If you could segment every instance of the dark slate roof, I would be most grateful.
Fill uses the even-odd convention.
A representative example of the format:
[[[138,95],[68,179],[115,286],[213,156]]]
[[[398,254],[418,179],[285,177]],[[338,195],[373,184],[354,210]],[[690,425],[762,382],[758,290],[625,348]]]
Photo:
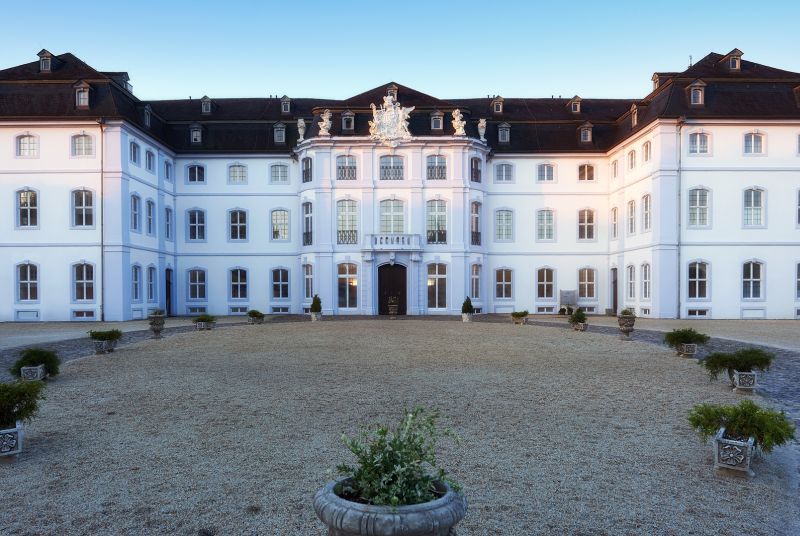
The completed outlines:
[[[477,124],[480,118],[487,119],[486,137],[495,153],[578,152],[606,151],[658,118],[742,118],[751,119],[800,118],[800,74],[786,71],[742,60],[740,72],[731,72],[723,59],[740,52],[736,49],[725,55],[712,53],[682,72],[655,72],[660,85],[642,99],[581,99],[581,113],[573,114],[567,104],[573,99],[555,98],[503,98],[503,113],[495,114],[492,109],[493,97],[466,99],[440,99],[392,81],[343,100],[307,98],[291,99],[291,113],[281,113],[281,98],[211,98],[212,114],[202,114],[201,99],[142,101],[127,91],[128,74],[124,72],[99,72],[70,53],[53,56],[52,73],[40,73],[38,61],[0,71],[0,119],[47,120],[62,118],[120,119],[130,122],[178,152],[263,153],[289,153],[298,138],[296,120],[301,117],[307,121],[306,139],[317,135],[320,114],[327,108],[333,112],[331,134],[335,136],[366,136],[372,115],[370,104],[380,106],[389,86],[397,86],[399,102],[406,107],[414,106],[409,127],[413,135],[446,136],[453,134],[450,114],[458,107],[467,122],[467,136],[478,137]],[[91,85],[90,110],[75,108],[73,85],[82,81]],[[688,86],[698,80],[705,84],[705,106],[689,106]],[[189,127],[198,123],[203,129],[203,143],[198,146],[189,143]],[[346,111],[354,113],[355,129],[349,133],[341,130],[341,114]],[[285,124],[287,144],[274,144],[273,129],[276,122]],[[430,114],[435,111],[444,113],[444,130],[430,130]],[[592,123],[592,143],[580,143],[579,128],[586,122]],[[506,144],[498,144],[498,128],[503,122],[510,126],[511,141]],[[152,111],[150,129],[143,126],[144,108],[149,105]],[[630,111],[633,104],[638,108],[638,125],[631,126]]]

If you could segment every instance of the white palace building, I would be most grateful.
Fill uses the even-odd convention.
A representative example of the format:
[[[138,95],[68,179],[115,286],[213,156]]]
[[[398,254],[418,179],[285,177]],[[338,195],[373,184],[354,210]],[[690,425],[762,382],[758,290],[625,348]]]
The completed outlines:
[[[523,310],[546,315],[571,302],[600,315],[628,307],[644,318],[800,318],[800,75],[743,60],[739,49],[724,55],[712,53],[683,72],[656,72],[651,93],[639,99],[505,98],[440,99],[392,82],[344,100],[281,97],[236,99],[212,98],[144,102],[135,96],[125,72],[99,72],[70,53],[54,55],[42,49],[36,61],[0,72],[0,321],[123,320],[141,318],[157,307],[173,315],[243,314],[251,308],[271,313],[303,313],[318,293],[325,314],[382,314],[391,296],[396,297],[402,314],[457,314],[466,295],[482,313]]]

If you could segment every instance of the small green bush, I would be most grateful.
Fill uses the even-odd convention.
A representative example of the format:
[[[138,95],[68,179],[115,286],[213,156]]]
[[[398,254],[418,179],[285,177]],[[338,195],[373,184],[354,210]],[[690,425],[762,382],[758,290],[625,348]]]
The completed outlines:
[[[515,311],[511,313],[511,316],[516,319],[523,318],[527,317],[529,314],[528,310],[524,310],[522,311]]]
[[[567,313],[567,311],[565,307],[561,307],[558,312],[558,315],[565,316]]]
[[[342,436],[342,441],[356,458],[356,465],[340,464],[336,470],[347,478],[336,488],[336,493],[343,498],[367,504],[398,506],[425,503],[439,498],[435,485],[436,481],[448,483],[454,490],[459,490],[458,485],[447,477],[445,471],[437,466],[436,447],[440,434],[436,426],[437,412],[427,412],[422,408],[406,412],[398,425],[393,428],[380,424],[371,432],[364,430],[357,439]],[[441,435],[455,437],[450,431],[442,430]]]
[[[27,421],[34,417],[39,408],[39,401],[43,398],[42,393],[44,386],[44,382],[16,382],[8,383],[0,383],[0,428],[4,429],[16,427],[16,421]]]
[[[586,323],[587,319],[586,315],[582,309],[579,307],[569,316],[569,323],[571,324]]]
[[[254,309],[250,309],[247,314],[249,317],[258,319],[260,318],[264,318],[264,313],[260,312],[261,311]]]
[[[774,358],[774,354],[757,348],[745,348],[732,353],[726,353],[716,352],[707,356],[701,363],[708,372],[711,379],[716,379],[721,372],[726,371],[732,380],[734,371],[749,372],[756,370],[764,372],[769,369]]]
[[[58,375],[59,371],[60,360],[55,352],[38,348],[29,348],[20,353],[21,357],[15,362],[10,371],[15,377],[21,377],[21,367],[35,367],[39,365],[45,365],[45,369],[47,374],[52,377]]]
[[[322,311],[322,307],[321,300],[317,294],[314,294],[310,308],[310,312],[315,313],[321,313]]]
[[[667,333],[664,338],[664,342],[669,346],[676,349],[682,344],[704,344],[708,342],[709,336],[698,332],[692,328],[686,328],[682,329],[675,329],[671,332]]]
[[[461,310],[462,314],[473,314],[474,312],[474,308],[471,301],[470,297],[467,296],[463,302]]]
[[[574,311],[573,307],[569,306],[567,306],[566,309],[566,314],[568,315],[572,315]]]
[[[109,330],[90,330],[88,333],[91,339],[97,341],[115,341],[119,340],[122,336],[122,332],[118,329],[113,329]]]
[[[208,314],[202,314],[193,318],[192,321],[193,323],[204,322],[209,323],[217,321],[215,320],[217,319],[213,316]]]
[[[744,400],[738,405],[731,405],[727,406],[710,404],[698,404],[690,412],[688,418],[690,424],[704,441],[716,434],[720,427],[726,427],[726,437],[745,440],[750,437],[755,438],[755,443],[763,452],[768,453],[776,446],[783,445],[795,437],[795,427],[783,412],[760,407],[750,400]]]
[[[151,311],[148,316],[164,316],[164,310],[160,309],[155,309]]]
[[[636,316],[633,310],[629,308],[624,308],[619,314],[619,316],[631,316],[635,317]]]

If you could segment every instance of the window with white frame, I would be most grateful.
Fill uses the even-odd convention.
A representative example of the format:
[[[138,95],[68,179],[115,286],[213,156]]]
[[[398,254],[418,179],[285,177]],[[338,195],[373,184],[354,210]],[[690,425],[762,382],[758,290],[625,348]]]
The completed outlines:
[[[708,154],[709,150],[709,136],[705,133],[699,132],[697,133],[691,133],[689,136],[689,154]]]
[[[143,114],[144,123],[145,127],[150,128],[151,126],[151,117],[152,113],[149,107],[145,107]]]
[[[133,265],[131,273],[131,297],[132,301],[141,301],[142,297],[141,290],[141,267],[138,265]]]
[[[514,181],[513,166],[510,164],[499,164],[495,166],[495,182],[509,183]]]
[[[554,212],[552,209],[542,209],[537,211],[536,224],[537,226],[536,233],[537,240],[547,241],[551,241],[555,239]]]
[[[358,221],[357,202],[354,200],[346,200],[337,201],[337,244],[358,244]]]
[[[594,181],[594,166],[588,164],[584,164],[579,166],[579,181]]]
[[[551,164],[539,164],[537,167],[537,181],[542,182],[552,182],[554,179],[554,166]]]
[[[84,189],[72,191],[72,227],[90,227],[94,226],[94,215],[93,194],[90,190]]]
[[[93,155],[93,140],[91,136],[87,134],[79,134],[71,137],[71,155],[76,157],[81,156],[89,156]]]
[[[206,290],[206,271],[201,269],[191,269],[188,274],[189,288],[189,293],[188,300],[198,300],[202,301],[206,300],[207,293]]]
[[[470,158],[470,180],[473,182],[480,183],[482,179],[481,176],[482,172],[482,168],[481,159],[476,157]]]
[[[707,299],[709,287],[708,264],[700,261],[689,262],[688,269],[688,299]]]
[[[618,235],[618,208],[614,206],[611,210],[610,215],[611,239],[617,239]]]
[[[636,154],[635,150],[632,150],[628,152],[628,165],[629,169],[634,169],[636,166]]]
[[[146,233],[149,235],[153,235],[155,232],[155,203],[149,199],[146,203],[146,210],[145,214],[146,224]]]
[[[588,209],[580,209],[578,215],[578,240],[595,240],[595,211]]]
[[[17,216],[17,226],[21,228],[35,228],[39,226],[38,212],[39,206],[39,199],[36,191],[29,189],[24,189],[16,192]]]
[[[129,158],[131,163],[138,165],[140,164],[140,146],[135,142],[130,142],[129,147]]]
[[[202,143],[202,128],[199,126],[190,126],[190,142],[193,144],[198,144]]]
[[[354,115],[351,111],[347,111],[342,114],[342,131],[354,131]]]
[[[648,163],[651,159],[651,155],[652,149],[651,142],[648,141],[643,144],[642,153],[643,151],[643,161]]]
[[[432,155],[427,157],[426,176],[427,180],[446,180],[446,161],[444,156],[438,155]]]
[[[79,108],[84,108],[84,109],[89,107],[89,88],[78,88],[76,91],[76,106]]]
[[[170,161],[165,161],[164,164],[164,177],[166,181],[171,182],[173,177],[173,165]]]
[[[228,167],[228,184],[247,184],[247,166],[239,164],[235,164]]]
[[[744,191],[744,209],[743,218],[744,226],[749,227],[758,227],[764,225],[764,191],[757,188],[751,188]]]
[[[379,176],[380,180],[403,180],[404,176],[404,165],[403,158],[399,156],[390,155],[380,156],[379,163]]]
[[[173,239],[173,211],[171,207],[166,207],[164,217],[164,227],[165,237],[168,241]]]
[[[431,114],[431,130],[443,130],[443,115],[439,112]]]
[[[132,231],[141,232],[141,198],[137,195],[132,195],[130,203],[130,230]]]
[[[513,290],[512,281],[512,269],[503,268],[503,269],[496,269],[495,298],[500,299],[511,299]]]
[[[628,211],[628,234],[634,234],[636,226],[636,214],[635,201],[632,200],[627,203]]]
[[[428,244],[443,244],[447,243],[447,223],[446,202],[443,200],[431,200],[426,203],[426,238]]]
[[[691,105],[703,105],[704,101],[704,92],[702,88],[696,87],[691,89],[690,94],[690,101]]]
[[[302,241],[304,246],[308,246],[313,244],[313,205],[309,202],[304,202],[301,206],[303,220],[302,235]]]
[[[146,151],[146,159],[145,157],[146,170],[150,172],[154,172],[155,170],[155,155],[154,153],[150,151]]]
[[[187,177],[187,181],[190,183],[205,183],[205,168],[200,165],[190,165],[187,169],[188,176]]]
[[[498,143],[510,143],[510,126],[506,123],[504,123],[498,126]]]
[[[38,286],[39,282],[38,273],[38,267],[30,262],[17,265],[17,301],[22,302],[30,302],[39,300]]]
[[[641,267],[642,287],[642,292],[641,296],[644,301],[650,299],[651,291],[651,268],[649,263],[643,263]]]
[[[188,239],[202,241],[206,239],[205,211],[198,209],[193,209],[188,211],[187,215],[188,225]]]
[[[428,264],[427,287],[427,308],[443,309],[446,308],[447,280],[446,275],[446,265],[442,263]]]
[[[612,177],[617,179],[618,175],[618,160],[614,160],[612,163]]]
[[[537,282],[536,280],[537,288],[537,299],[546,300],[554,299],[555,295],[554,278],[555,280],[555,270],[551,268],[541,268],[537,270]]]
[[[764,154],[764,135],[759,133],[746,133],[744,139],[744,154]]]
[[[638,124],[638,110],[635,105],[632,107],[631,116],[631,127],[633,128],[637,126]]]
[[[337,266],[337,282],[338,308],[356,308],[357,304],[358,286],[357,265],[353,263],[342,263]]]
[[[509,241],[513,239],[513,213],[511,210],[503,209],[501,210],[497,210],[495,214],[496,217],[495,222],[495,239],[499,241]]]
[[[233,241],[242,241],[247,240],[247,213],[243,210],[237,209],[229,211],[229,239]]]
[[[379,205],[380,219],[380,233],[402,234],[404,231],[404,206],[403,201],[395,199],[381,201]]]
[[[471,245],[476,246],[480,246],[482,241],[481,230],[481,202],[473,201],[470,205],[470,219]]]
[[[154,302],[156,299],[156,291],[157,271],[155,267],[151,266],[147,268],[147,300],[150,302]]]
[[[581,128],[580,131],[580,141],[583,143],[588,143],[592,141],[592,129],[590,128]]]
[[[284,144],[286,141],[286,129],[285,125],[281,123],[278,123],[273,126],[273,138],[275,144]]]
[[[650,194],[647,194],[642,197],[642,227],[643,231],[648,231],[651,229],[652,219],[652,200]]]
[[[272,240],[281,241],[289,240],[289,211],[282,209],[272,210],[271,217],[272,235]]]
[[[748,261],[743,264],[742,279],[742,297],[745,299],[761,299],[763,292],[762,278],[763,274],[763,264],[755,261]]]
[[[26,134],[24,135],[17,136],[16,141],[16,156],[21,157],[38,157],[38,138],[33,135]]]
[[[709,190],[702,188],[694,188],[689,191],[688,208],[689,226],[698,227],[705,227],[709,225],[710,221],[709,215],[710,205],[710,199]]]
[[[94,292],[94,266],[88,263],[79,263],[72,266],[73,294],[74,301],[92,301],[95,299]]]
[[[347,155],[342,155],[337,157],[336,162],[336,180],[357,180],[357,166],[355,157]]]
[[[627,299],[635,299],[636,291],[635,277],[636,271],[635,266],[629,265],[627,268]]]
[[[289,299],[289,273],[287,269],[284,268],[272,269],[272,299]]]
[[[240,268],[235,268],[230,270],[230,298],[236,300],[242,300],[247,299],[248,295],[247,278],[247,270]]]
[[[481,296],[481,293],[480,289],[481,285],[481,265],[477,264],[471,265],[470,286],[470,296],[472,300],[479,300]],[[800,290],[800,265],[799,264],[798,275],[798,287]]]
[[[286,184],[289,182],[288,173],[288,166],[283,164],[275,164],[270,167],[270,182],[277,184]]]
[[[311,182],[313,179],[313,160],[309,157],[304,157],[301,162],[301,166],[302,170],[301,175],[303,183]]]
[[[596,297],[596,271],[591,268],[580,268],[578,274],[578,297],[587,300],[594,300]]]
[[[314,294],[313,291],[313,266],[310,264],[303,264],[304,288],[304,300],[311,300]]]

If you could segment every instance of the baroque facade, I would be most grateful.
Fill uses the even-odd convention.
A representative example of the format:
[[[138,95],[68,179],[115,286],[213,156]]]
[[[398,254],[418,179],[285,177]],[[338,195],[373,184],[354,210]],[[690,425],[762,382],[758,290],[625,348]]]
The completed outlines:
[[[279,97],[238,99],[212,98],[145,102],[135,97],[126,72],[98,72],[70,53],[54,55],[43,49],[37,61],[0,71],[0,243],[0,320],[121,320],[140,318],[157,307],[173,314],[244,314],[249,308],[275,313],[302,313],[318,293],[326,314],[381,314],[392,297],[406,314],[458,313],[466,295],[481,312],[553,313],[568,303],[598,314],[629,307],[641,316],[659,318],[800,318],[800,75],[743,60],[741,51],[709,55],[683,72],[655,72],[652,92],[641,99],[511,98],[438,99],[393,82],[344,100]]]

